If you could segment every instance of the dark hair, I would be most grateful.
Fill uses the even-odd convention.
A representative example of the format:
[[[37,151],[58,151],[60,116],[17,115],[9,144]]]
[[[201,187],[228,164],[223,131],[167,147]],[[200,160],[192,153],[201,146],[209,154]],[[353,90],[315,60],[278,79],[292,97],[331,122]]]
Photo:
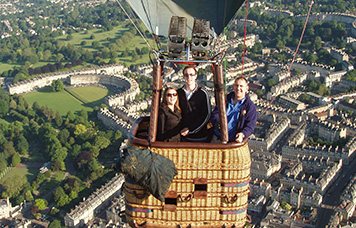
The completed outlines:
[[[161,103],[161,107],[166,107],[167,105],[167,94],[168,90],[174,90],[176,93],[177,91],[175,88],[171,87],[167,87],[164,91],[162,101]],[[180,113],[181,111],[181,110],[179,106],[179,99],[177,95],[177,99],[174,105],[175,106],[175,110],[176,108]]]
[[[196,75],[198,73],[195,66],[191,65],[186,66],[183,70],[183,76],[188,68],[192,68],[195,72]]]

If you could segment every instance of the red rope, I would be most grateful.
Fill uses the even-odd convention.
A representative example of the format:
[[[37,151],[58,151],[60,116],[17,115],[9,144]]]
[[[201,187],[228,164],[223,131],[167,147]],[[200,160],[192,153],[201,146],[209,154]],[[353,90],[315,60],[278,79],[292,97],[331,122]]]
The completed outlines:
[[[309,9],[304,26],[299,42],[295,52],[291,63],[288,69],[287,76],[287,77],[285,77],[277,91],[275,96],[273,97],[271,101],[264,110],[258,117],[258,118],[262,116],[267,110],[275,99],[280,90],[282,86],[285,82],[288,76],[290,74],[291,68],[298,52],[302,39],[303,38],[307,23],[308,23],[308,19],[310,15],[311,9],[313,4],[313,0],[311,0],[311,3]]]
[[[244,64],[245,50],[246,37],[247,29],[247,23],[248,7],[248,0],[246,0],[246,8],[245,21],[244,36],[243,50],[242,65],[241,73],[241,77],[243,77]]]

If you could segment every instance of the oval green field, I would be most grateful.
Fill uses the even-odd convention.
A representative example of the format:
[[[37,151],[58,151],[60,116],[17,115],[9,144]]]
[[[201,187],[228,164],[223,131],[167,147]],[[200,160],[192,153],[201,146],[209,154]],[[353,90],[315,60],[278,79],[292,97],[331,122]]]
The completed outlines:
[[[24,97],[28,104],[32,105],[36,101],[42,106],[47,106],[55,111],[59,111],[62,116],[66,115],[68,111],[73,111],[71,112],[76,113],[83,109],[87,111],[92,111],[95,106],[99,106],[104,102],[104,98],[109,95],[114,94],[109,90],[104,88],[98,87],[88,86],[90,87],[83,87],[68,89],[68,92],[64,90],[59,92],[50,92],[49,88],[46,88],[36,91],[22,95]]]

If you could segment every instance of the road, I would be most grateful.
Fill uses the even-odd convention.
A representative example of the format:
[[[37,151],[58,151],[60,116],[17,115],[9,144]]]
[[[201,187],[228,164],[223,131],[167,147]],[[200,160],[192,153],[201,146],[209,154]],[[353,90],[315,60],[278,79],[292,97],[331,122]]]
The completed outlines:
[[[331,186],[323,197],[323,201],[321,206],[318,211],[318,217],[317,226],[315,227],[321,228],[326,227],[333,212],[335,208],[339,205],[340,201],[340,196],[344,189],[347,185],[356,172],[356,159],[354,159],[348,166],[344,166],[342,172],[340,176],[336,181],[333,186]]]

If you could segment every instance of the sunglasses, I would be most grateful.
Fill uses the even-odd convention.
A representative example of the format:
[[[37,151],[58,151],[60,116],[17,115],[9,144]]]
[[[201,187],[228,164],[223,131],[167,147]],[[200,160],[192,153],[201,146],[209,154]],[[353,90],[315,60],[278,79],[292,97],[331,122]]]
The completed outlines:
[[[186,73],[183,75],[187,77],[190,76],[195,76],[197,74],[195,73]]]
[[[177,95],[177,93],[167,93],[167,95],[165,96],[170,97],[176,97]]]

